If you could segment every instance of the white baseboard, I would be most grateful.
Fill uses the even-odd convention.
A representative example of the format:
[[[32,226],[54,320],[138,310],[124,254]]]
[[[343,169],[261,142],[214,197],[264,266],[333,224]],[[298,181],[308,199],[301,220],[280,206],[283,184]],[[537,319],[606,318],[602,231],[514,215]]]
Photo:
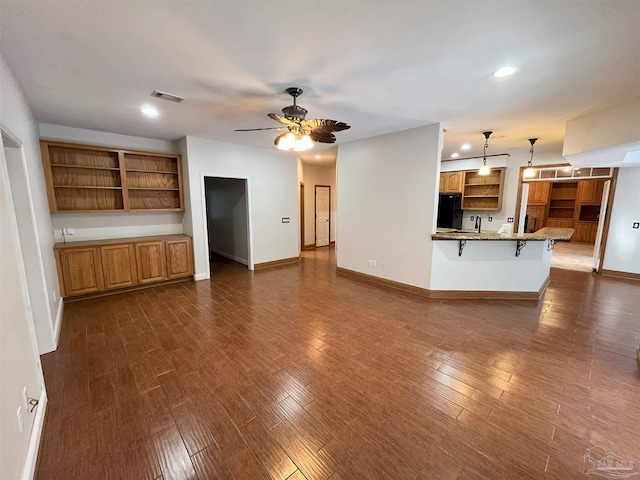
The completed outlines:
[[[248,265],[248,260],[243,258],[238,257],[232,254],[215,249],[211,249],[212,252],[216,254],[224,257],[239,263],[246,265]]]
[[[25,464],[22,475],[22,480],[31,480],[35,477],[35,472],[42,435],[44,427],[46,410],[48,400],[45,388],[41,392],[31,433],[29,443]]]
[[[55,349],[57,349],[59,342],[61,331],[62,319],[64,307],[64,302],[62,298],[60,298],[58,309],[56,316],[54,330],[55,345]]]
[[[210,278],[210,275],[206,273],[201,273],[203,274],[195,274],[193,278],[196,281],[206,280]]]

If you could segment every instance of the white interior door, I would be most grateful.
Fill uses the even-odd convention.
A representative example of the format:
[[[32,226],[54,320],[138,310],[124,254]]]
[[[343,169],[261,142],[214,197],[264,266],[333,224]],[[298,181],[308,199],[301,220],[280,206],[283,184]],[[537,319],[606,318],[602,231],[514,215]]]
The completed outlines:
[[[315,186],[315,218],[316,224],[315,233],[316,247],[328,246],[330,243],[330,217],[330,186]]]
[[[602,240],[604,225],[606,219],[609,193],[610,189],[611,181],[607,180],[604,185],[599,216],[598,222],[598,226],[594,248],[593,261],[593,271],[598,273],[600,266],[600,255]]]

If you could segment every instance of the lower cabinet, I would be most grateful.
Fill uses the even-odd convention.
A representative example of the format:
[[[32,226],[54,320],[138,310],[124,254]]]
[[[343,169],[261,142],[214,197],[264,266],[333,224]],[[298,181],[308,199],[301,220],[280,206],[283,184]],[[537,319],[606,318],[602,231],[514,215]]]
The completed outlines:
[[[546,225],[544,226],[548,227],[561,228],[574,228],[573,225],[573,220],[571,219],[548,218],[547,218]]]
[[[159,282],[166,280],[192,276],[194,271],[191,238],[183,235],[164,236],[58,244],[54,247],[62,296],[67,297],[96,293],[107,290],[112,290]]]
[[[597,233],[598,223],[594,222],[582,222],[578,221],[576,225],[575,232],[574,236],[572,237],[572,241],[578,243],[595,243]]]
[[[161,281],[167,278],[166,272],[165,251],[165,242],[156,241],[150,242],[139,242],[135,243],[136,258],[139,281],[141,284]]]
[[[132,244],[122,244],[120,245],[112,245],[100,247],[104,279],[104,285],[105,289],[112,289],[130,287],[138,283],[134,249]]]
[[[64,290],[63,295],[69,296],[86,294],[98,292],[104,290],[104,285],[102,267],[100,259],[100,252],[99,248],[76,248],[61,250],[57,256],[56,254],[58,271],[61,287]]]

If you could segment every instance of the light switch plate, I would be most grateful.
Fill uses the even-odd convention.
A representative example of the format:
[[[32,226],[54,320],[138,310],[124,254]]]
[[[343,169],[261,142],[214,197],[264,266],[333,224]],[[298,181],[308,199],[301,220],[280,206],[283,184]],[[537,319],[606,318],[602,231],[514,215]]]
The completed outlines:
[[[290,218],[288,217],[282,217],[282,223],[290,223]]]
[[[507,219],[507,223],[514,223],[514,218],[512,217],[508,217]]]
[[[634,222],[633,225],[633,229],[640,229],[640,222]]]

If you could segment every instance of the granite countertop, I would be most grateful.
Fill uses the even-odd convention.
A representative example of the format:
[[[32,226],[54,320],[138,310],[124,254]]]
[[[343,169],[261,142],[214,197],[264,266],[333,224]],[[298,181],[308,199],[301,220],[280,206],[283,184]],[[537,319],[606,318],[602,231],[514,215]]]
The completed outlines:
[[[574,233],[574,229],[570,228],[557,228],[545,227],[533,233],[525,233],[521,235],[516,233],[502,234],[495,232],[482,232],[480,233],[468,231],[441,231],[432,235],[432,240],[498,240],[502,241],[507,240],[522,240],[541,241],[550,239],[557,240],[569,240]]]

